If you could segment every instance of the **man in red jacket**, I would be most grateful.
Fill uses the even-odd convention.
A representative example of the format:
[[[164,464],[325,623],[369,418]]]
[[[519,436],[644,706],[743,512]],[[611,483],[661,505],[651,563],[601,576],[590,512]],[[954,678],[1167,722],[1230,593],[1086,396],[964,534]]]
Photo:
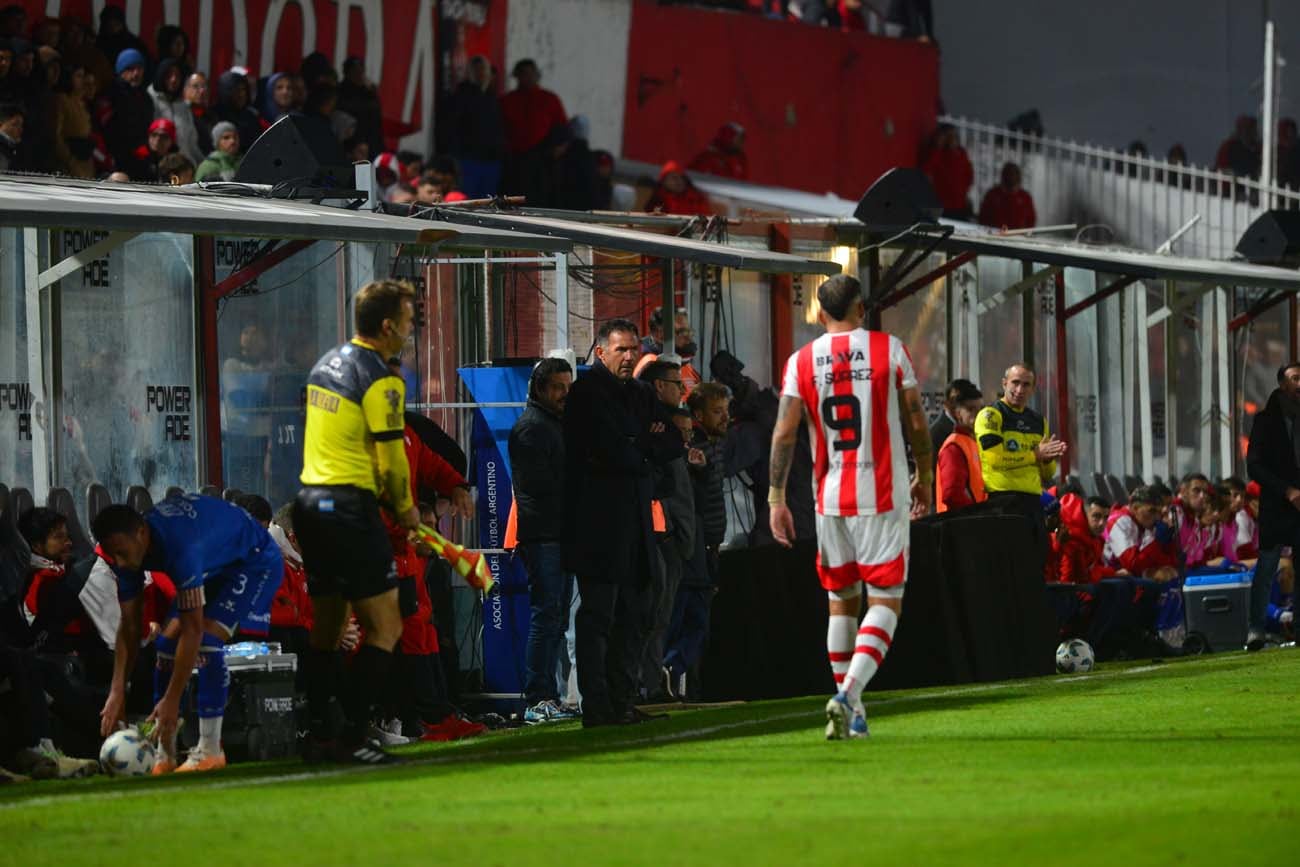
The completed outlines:
[[[1141,486],[1131,493],[1129,504],[1113,513],[1109,518],[1105,551],[1112,564],[1135,577],[1149,578],[1159,582],[1167,582],[1178,577],[1177,554],[1173,540],[1162,538],[1172,533],[1157,533],[1157,525],[1160,515],[1157,495],[1147,486]]]
[[[500,108],[508,152],[503,183],[503,193],[522,194],[529,199],[528,204],[536,206],[549,204],[543,200],[549,193],[547,177],[554,162],[547,139],[557,127],[564,128],[568,121],[564,106],[556,94],[540,87],[541,73],[536,63],[529,58],[517,62],[512,72],[518,83],[516,89],[500,97]]]
[[[1061,529],[1058,533],[1056,542],[1059,553],[1057,580],[1061,583],[1090,584],[1115,575],[1115,570],[1104,563],[1102,534],[1108,513],[1107,504],[1098,498],[1090,498],[1086,504],[1078,494],[1069,493],[1060,498]]]
[[[1008,161],[1002,168],[1000,184],[989,190],[983,198],[979,213],[979,222],[985,226],[1004,229],[1018,229],[1031,228],[1036,225],[1036,213],[1031,195],[1021,187],[1021,170],[1017,164]]]
[[[970,220],[972,216],[969,194],[974,180],[973,168],[966,151],[960,144],[955,127],[949,124],[942,124],[936,130],[932,146],[923,163],[922,169],[931,182],[943,208],[943,216],[952,219]]]

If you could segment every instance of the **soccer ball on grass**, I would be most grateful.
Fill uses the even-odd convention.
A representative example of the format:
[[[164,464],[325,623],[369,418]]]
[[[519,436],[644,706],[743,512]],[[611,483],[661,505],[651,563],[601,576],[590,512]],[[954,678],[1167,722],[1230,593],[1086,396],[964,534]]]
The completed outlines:
[[[133,728],[128,728],[114,733],[107,738],[102,745],[99,757],[100,763],[106,773],[112,776],[145,776],[152,772],[156,757],[154,745]]]
[[[1093,649],[1087,642],[1080,639],[1073,639],[1060,643],[1056,652],[1056,667],[1058,672],[1065,674],[1072,674],[1089,672],[1093,669],[1095,661]]]

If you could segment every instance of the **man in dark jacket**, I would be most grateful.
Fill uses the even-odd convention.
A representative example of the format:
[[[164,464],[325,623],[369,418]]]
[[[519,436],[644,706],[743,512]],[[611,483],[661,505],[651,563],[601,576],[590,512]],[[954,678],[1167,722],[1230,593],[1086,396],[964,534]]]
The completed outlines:
[[[499,191],[503,160],[506,148],[505,129],[498,100],[492,88],[493,70],[487,58],[480,55],[470,59],[467,78],[458,85],[451,99],[447,124],[447,151],[458,161],[461,174],[461,190],[471,199],[495,196]]]
[[[1258,522],[1260,555],[1252,588],[1247,650],[1260,650],[1265,644],[1265,624],[1270,591],[1285,546],[1300,550],[1300,360],[1277,370],[1278,387],[1270,396],[1264,409],[1254,417],[1249,439],[1247,468],[1250,479],[1258,483],[1261,490]]]
[[[664,519],[663,527],[656,533],[659,553],[663,563],[662,580],[653,586],[650,601],[652,622],[642,659],[640,685],[648,700],[668,699],[662,673],[666,639],[685,562],[691,560],[695,547],[696,523],[694,493],[687,461],[703,462],[703,454],[693,449],[687,457],[677,458],[655,469],[655,497],[660,503]],[[645,365],[638,378],[652,387],[658,399],[673,415],[672,419],[685,444],[693,435],[690,412],[680,407],[685,393],[680,363],[659,359]]]
[[[385,150],[382,109],[375,85],[367,79],[363,59],[352,55],[344,61],[342,69],[343,79],[338,85],[338,109],[356,118],[357,123],[355,135],[369,144],[372,155],[377,155]]]
[[[711,603],[719,568],[719,551],[726,534],[727,518],[724,489],[726,432],[729,422],[730,395],[726,387],[716,383],[703,383],[693,391],[688,402],[696,425],[691,446],[703,453],[704,462],[691,466],[696,516],[696,534],[694,554],[686,565],[676,597],[664,660],[666,686],[670,694],[684,701],[688,696],[688,676],[701,657],[707,641]],[[692,688],[690,694],[693,699],[698,689]]]
[[[571,366],[564,359],[546,358],[535,367],[530,380],[528,405],[511,432],[508,443],[517,515],[518,550],[525,562],[530,584],[530,626],[525,658],[526,722],[539,722],[572,717],[562,708],[557,670],[573,591],[573,575],[564,568],[561,544],[565,481],[565,446],[562,420],[567,397],[573,379]]]
[[[104,131],[105,142],[118,170],[124,171],[134,179],[148,178],[150,171],[147,161],[148,132],[154,117],[154,103],[143,86],[146,58],[136,49],[125,49],[117,56],[115,68],[117,76],[107,94],[101,98],[97,113],[99,125]],[[146,157],[141,158],[139,151],[145,147]]]
[[[651,505],[653,494],[652,468],[683,454],[681,440],[650,389],[632,377],[639,354],[637,328],[628,320],[616,319],[603,323],[598,332],[595,363],[570,391],[564,417],[566,467],[563,547],[565,567],[576,574],[582,602],[576,617],[576,649],[578,682],[583,698],[584,727],[642,722],[647,717],[633,707],[637,670],[650,619],[644,596],[662,567],[656,550]]]

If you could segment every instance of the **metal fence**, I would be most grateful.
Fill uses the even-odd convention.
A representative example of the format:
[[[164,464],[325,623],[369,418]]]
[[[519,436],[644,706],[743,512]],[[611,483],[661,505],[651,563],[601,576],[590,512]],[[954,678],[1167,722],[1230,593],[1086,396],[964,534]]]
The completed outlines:
[[[1300,209],[1300,191],[1263,184],[1259,180],[1095,146],[1035,135],[960,117],[942,116],[939,121],[953,126],[974,167],[973,209],[978,212],[981,196],[999,182],[1003,165],[1009,161],[1020,165],[1023,186],[1033,196],[1039,225],[1075,223],[1084,238],[1156,251],[1166,245],[1179,255],[1222,259],[1231,258],[1239,237],[1261,212],[1270,208]]]

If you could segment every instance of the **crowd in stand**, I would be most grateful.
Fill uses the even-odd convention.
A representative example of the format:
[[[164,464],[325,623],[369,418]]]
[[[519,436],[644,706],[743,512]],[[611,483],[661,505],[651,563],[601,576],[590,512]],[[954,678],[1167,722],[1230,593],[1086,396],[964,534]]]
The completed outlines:
[[[891,0],[882,4],[871,0],[662,0],[666,3],[728,9],[760,14],[770,18],[840,29],[849,32],[865,31],[897,38],[907,38],[929,41],[934,40],[933,12],[930,0]]]

